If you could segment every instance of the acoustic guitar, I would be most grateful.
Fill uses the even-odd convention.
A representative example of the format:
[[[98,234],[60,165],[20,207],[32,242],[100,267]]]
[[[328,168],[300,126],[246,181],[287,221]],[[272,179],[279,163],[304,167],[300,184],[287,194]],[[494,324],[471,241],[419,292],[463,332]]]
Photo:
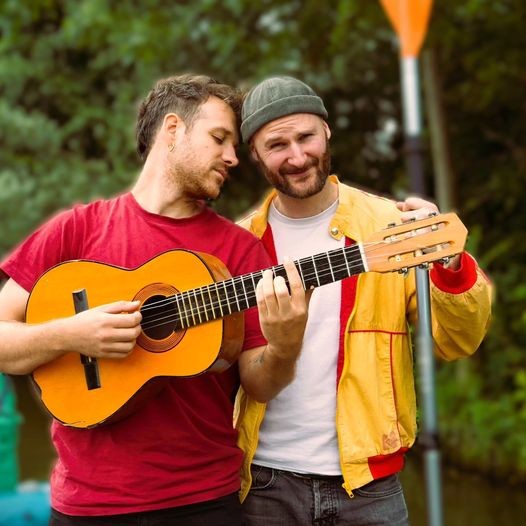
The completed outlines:
[[[173,250],[161,254],[138,268],[130,270],[97,262],[80,260],[64,262],[44,273],[31,291],[26,310],[26,323],[38,323],[73,315],[81,310],[120,300],[139,300],[142,317],[142,331],[131,354],[123,360],[93,359],[72,351],[36,369],[31,375],[41,400],[51,415],[65,425],[80,428],[94,427],[122,417],[129,409],[131,401],[147,391],[146,387],[154,379],[176,376],[191,376],[206,372],[221,372],[234,362],[240,351],[243,339],[243,311],[256,305],[255,289],[263,270],[231,278],[221,261],[211,255],[183,250]],[[364,272],[405,271],[409,268],[448,258],[463,251],[467,230],[455,214],[449,213],[390,227],[357,244],[304,258],[294,261],[305,289],[321,286]],[[286,277],[284,266],[270,267],[274,275]]]

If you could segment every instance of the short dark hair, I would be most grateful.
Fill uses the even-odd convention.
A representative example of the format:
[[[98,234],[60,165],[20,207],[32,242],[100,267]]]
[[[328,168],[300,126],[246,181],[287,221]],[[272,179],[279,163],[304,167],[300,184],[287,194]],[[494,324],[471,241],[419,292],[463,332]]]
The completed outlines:
[[[242,99],[241,94],[236,88],[218,82],[213,78],[203,75],[184,74],[159,80],[154,87],[142,102],[139,107],[136,130],[137,153],[144,162],[150,151],[156,134],[166,114],[172,112],[178,115],[188,127],[191,127],[201,105],[207,101],[211,95],[222,100],[230,106],[234,112],[236,119],[236,124],[239,125]]]

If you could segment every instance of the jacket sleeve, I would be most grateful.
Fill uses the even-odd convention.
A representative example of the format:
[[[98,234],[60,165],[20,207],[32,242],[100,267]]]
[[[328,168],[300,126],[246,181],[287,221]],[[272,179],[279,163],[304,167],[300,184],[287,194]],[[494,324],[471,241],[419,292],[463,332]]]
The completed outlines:
[[[478,349],[489,327],[491,315],[492,293],[492,287],[489,280],[478,266],[475,260],[468,253],[462,253],[460,267],[456,272],[436,263],[430,273],[432,330],[436,354],[443,359],[452,360],[471,355]],[[411,298],[410,312],[417,316],[416,293]]]

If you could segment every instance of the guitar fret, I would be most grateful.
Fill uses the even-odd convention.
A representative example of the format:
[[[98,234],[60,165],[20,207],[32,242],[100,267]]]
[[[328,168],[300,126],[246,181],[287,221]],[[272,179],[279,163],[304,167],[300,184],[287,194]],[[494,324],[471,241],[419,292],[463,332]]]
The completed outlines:
[[[241,310],[239,302],[239,300],[236,289],[235,281],[233,280],[231,280],[233,290],[236,302],[237,308],[237,312],[239,312]]]
[[[178,309],[176,294],[165,298],[171,300],[171,302],[174,314],[173,313],[174,321],[173,326],[173,330],[176,331],[180,330],[182,328],[181,325],[180,313]]]
[[[218,287],[218,283],[216,281],[215,286],[216,296],[218,301],[218,305],[220,312],[221,316],[219,317],[223,317],[224,315],[222,305],[222,301],[220,296]]]
[[[192,310],[192,306],[188,300],[188,294],[184,291],[181,299],[183,300],[184,310],[186,314],[186,319],[188,323],[188,327],[192,327],[192,321],[191,317],[193,317]]]
[[[302,260],[298,260],[297,263],[297,265],[299,273],[302,283],[304,289],[307,290],[307,286],[304,278],[302,266],[301,267]]]
[[[256,286],[254,277],[254,272],[246,276],[247,283],[246,283],[248,290],[246,298],[247,298],[247,303],[248,307],[252,307],[257,304],[256,293]]]
[[[244,279],[241,277],[235,279],[233,283],[234,285],[236,296],[238,300],[238,310],[241,311],[249,308],[248,300],[247,295],[246,289],[244,285]]]
[[[305,290],[316,286],[315,275],[315,271],[313,267],[313,263],[311,257],[298,260],[298,265],[302,272],[300,273],[303,284]]]
[[[203,290],[205,287],[202,287],[199,289],[200,291],[205,317],[207,322],[209,321],[208,310],[206,302],[204,295]]]
[[[199,323],[202,323],[201,312],[200,306],[197,297],[197,292],[195,288],[194,290],[194,296],[197,312],[198,317],[199,319]]]
[[[332,280],[333,283],[335,280],[335,278],[332,265],[331,262],[329,253],[328,252],[326,253],[329,269],[331,274]]]
[[[186,292],[185,295],[185,301],[187,301],[189,306],[189,310],[192,320],[192,325],[196,325],[196,322],[194,314],[195,311],[191,301],[191,297],[189,292]]]
[[[212,310],[212,318],[215,319],[216,317],[215,315],[213,301],[210,290],[210,286],[206,286],[210,302],[210,307]]]
[[[344,263],[345,263],[345,259],[342,250],[330,252],[328,254],[329,259],[329,263],[331,266],[331,270],[333,278],[333,281],[335,281],[343,279],[349,275],[346,271]],[[334,273],[334,269],[336,269]]]
[[[317,256],[318,275],[319,281],[319,286],[324,285],[328,283],[333,283],[334,279],[333,273],[330,260],[329,253],[327,252]]]
[[[181,309],[181,308],[179,304],[180,294],[176,294],[175,297],[179,313],[181,313],[181,311],[186,318],[187,323],[186,326],[189,327],[187,313],[186,314],[186,309]],[[185,329],[184,321],[181,317],[180,321],[181,323],[181,329]]]
[[[246,308],[249,308],[250,304],[249,303],[248,296],[243,278],[241,278],[240,281],[241,284],[243,289],[243,292],[246,304]]]
[[[348,276],[350,276],[352,275],[351,271],[349,267],[348,259],[347,258],[348,248],[344,248],[342,252],[345,263],[347,270]]]
[[[256,275],[259,275],[259,279],[261,279],[263,275],[263,270],[252,273],[250,276],[252,280],[253,287],[254,293],[254,301],[253,305],[257,305],[257,295],[256,297],[257,284],[255,280]]]
[[[228,307],[228,314],[232,314],[232,310],[231,308],[229,296],[225,281],[222,282],[222,283],[225,296],[226,304],[227,309]]]
[[[315,261],[314,256],[311,256],[312,262],[313,262],[313,266],[317,281],[318,286],[320,286],[320,281],[317,268],[316,266],[316,262]]]
[[[212,318],[214,319],[221,318],[222,314],[220,303],[220,300],[218,296],[217,289],[217,284],[215,283],[207,287],[210,298],[211,305],[212,311]],[[214,288],[213,290],[212,285]]]
[[[342,254],[345,260],[346,266],[347,264],[348,274],[344,277],[350,276],[361,273],[365,271],[365,267],[363,255],[359,244],[347,247],[343,250]],[[350,256],[350,266],[349,268],[348,257],[346,256]]]

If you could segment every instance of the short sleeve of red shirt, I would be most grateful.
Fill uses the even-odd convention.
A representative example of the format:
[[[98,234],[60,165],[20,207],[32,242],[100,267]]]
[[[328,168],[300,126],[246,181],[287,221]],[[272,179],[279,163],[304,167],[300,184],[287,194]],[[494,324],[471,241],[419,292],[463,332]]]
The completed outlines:
[[[74,258],[73,250],[75,242],[74,235],[74,226],[71,212],[61,212],[39,228],[24,241],[18,245],[2,263],[0,269],[27,291],[30,292],[34,284],[43,273],[57,264]]]

